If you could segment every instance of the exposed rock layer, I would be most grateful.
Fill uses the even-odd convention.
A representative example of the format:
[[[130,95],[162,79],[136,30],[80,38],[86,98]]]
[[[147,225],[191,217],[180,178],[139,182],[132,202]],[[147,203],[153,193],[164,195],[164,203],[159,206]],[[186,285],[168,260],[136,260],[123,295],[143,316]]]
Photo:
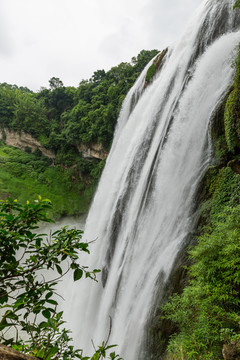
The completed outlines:
[[[30,356],[24,354],[14,350],[8,347],[1,344],[0,345],[0,359],[3,360],[37,360],[37,358]]]
[[[24,150],[27,146],[33,151],[38,148],[42,153],[45,156],[52,159],[55,159],[56,155],[51,151],[42,146],[42,145],[38,140],[34,138],[29,134],[23,131],[19,133],[13,130],[5,128],[5,129],[0,130],[0,139],[7,145],[15,147]],[[82,143],[75,146],[84,158],[90,159],[94,158],[96,159],[103,160],[107,158],[108,152],[104,148],[102,144],[98,143],[94,143],[87,145]]]
[[[0,131],[0,140],[1,140],[7,145],[9,145],[20,149],[23,150],[27,147],[31,148],[32,151],[36,150],[37,148],[41,151],[43,155],[49,158],[53,159],[55,158],[55,154],[49,150],[43,147],[39,141],[34,138],[29,134],[23,131],[19,133],[15,131],[8,129],[4,128],[6,129]]]
[[[229,344],[224,344],[222,354],[223,352],[223,356],[224,360],[240,360],[240,344],[236,342],[232,342]]]
[[[89,145],[86,145],[82,143],[78,145],[77,144],[77,148],[80,153],[82,153],[82,156],[85,158],[94,158],[102,160],[106,159],[108,154],[106,150],[103,148],[102,144],[98,143],[93,143]]]

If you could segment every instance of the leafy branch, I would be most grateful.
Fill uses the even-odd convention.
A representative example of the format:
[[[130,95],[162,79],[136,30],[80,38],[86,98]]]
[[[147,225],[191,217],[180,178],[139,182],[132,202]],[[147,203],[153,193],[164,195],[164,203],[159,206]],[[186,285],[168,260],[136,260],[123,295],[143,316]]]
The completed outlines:
[[[71,344],[70,331],[64,328],[63,312],[57,312],[56,285],[61,278],[71,270],[74,282],[79,280],[84,276],[96,281],[96,275],[101,270],[97,269],[90,270],[85,266],[79,264],[79,256],[81,252],[90,254],[88,247],[89,243],[82,241],[82,230],[70,229],[66,226],[50,235],[36,233],[38,221],[53,222],[45,212],[52,208],[50,200],[44,200],[39,196],[38,200],[22,205],[15,200],[9,199],[0,202],[0,308],[2,315],[0,323],[0,340],[6,345],[11,345],[14,349],[28,353],[44,360],[60,360],[79,359],[86,360],[91,358],[83,356],[82,350],[73,348]],[[95,352],[91,359],[98,360],[107,356],[107,350],[113,347],[104,342]],[[47,281],[43,275],[43,271],[52,272],[53,279]],[[109,355],[111,359],[120,359],[114,352]],[[11,337],[8,333],[11,328]]]

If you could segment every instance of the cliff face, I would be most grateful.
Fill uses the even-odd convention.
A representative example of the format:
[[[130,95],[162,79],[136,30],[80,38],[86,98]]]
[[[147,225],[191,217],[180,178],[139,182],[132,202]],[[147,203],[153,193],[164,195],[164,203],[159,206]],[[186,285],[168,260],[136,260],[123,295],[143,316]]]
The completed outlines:
[[[0,131],[0,139],[7,145],[15,147],[23,150],[27,147],[33,151],[37,149],[37,148],[41,151],[43,155],[51,159],[55,159],[56,155],[50,150],[43,147],[41,143],[37,139],[33,138],[30,134],[23,131],[19,133],[15,131],[10,129],[5,128]],[[87,145],[82,143],[77,145],[76,145],[78,152],[81,153],[83,158],[90,159],[94,159],[103,160],[107,158],[108,152],[104,148],[102,144],[98,143],[94,143]]]
[[[77,148],[80,153],[82,153],[82,156],[85,158],[95,158],[101,160],[107,159],[108,153],[103,147],[102,144],[97,143],[93,143],[89,145],[88,146],[82,143],[78,145],[77,144]]]
[[[6,128],[0,131],[0,140],[2,140],[6,145],[13,146],[22,150],[25,150],[26,147],[28,147],[33,151],[37,149],[37,148],[41,151],[43,155],[49,158],[53,159],[55,158],[55,154],[49,150],[43,147],[39,141],[34,138],[29,134],[23,131],[19,133],[15,131]]]

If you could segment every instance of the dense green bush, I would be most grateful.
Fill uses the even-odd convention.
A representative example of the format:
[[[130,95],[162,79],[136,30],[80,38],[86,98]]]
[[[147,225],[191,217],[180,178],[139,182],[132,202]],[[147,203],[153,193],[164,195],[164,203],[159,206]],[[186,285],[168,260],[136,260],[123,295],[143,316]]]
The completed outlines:
[[[224,207],[215,218],[212,225],[206,233],[198,239],[198,244],[190,252],[190,257],[194,263],[190,268],[190,273],[191,279],[189,284],[184,290],[182,295],[177,295],[171,298],[170,302],[164,308],[166,318],[171,320],[178,325],[179,333],[172,336],[168,348],[170,358],[180,359],[181,358],[192,360],[200,359],[204,360],[209,359],[213,359],[218,360],[222,358],[222,347],[224,342],[240,341],[240,325],[239,321],[240,315],[240,205],[233,207]]]
[[[225,131],[226,140],[228,147],[229,151],[233,153],[238,149],[240,149],[240,100],[239,102],[240,96],[240,49],[235,63],[235,77],[233,85],[233,89],[230,94],[227,101],[225,111],[224,117]]]
[[[82,231],[65,227],[54,232],[50,237],[45,234],[36,234],[37,225],[40,221],[49,223],[53,222],[46,213],[51,207],[51,202],[47,200],[42,200],[40,195],[38,199],[32,203],[28,202],[24,205],[19,204],[17,200],[8,199],[0,202],[0,315],[0,342],[11,346],[17,350],[22,351],[43,360],[65,360],[76,359],[87,360],[91,358],[84,356],[82,350],[73,348],[70,336],[70,331],[64,328],[63,312],[58,311],[58,307],[56,288],[59,280],[68,272],[72,272],[74,281],[80,280],[83,276],[96,280],[96,275],[100,270],[96,269],[90,270],[85,266],[79,264],[79,256],[81,252],[89,253],[88,243],[82,241]],[[90,360],[98,360],[107,356],[107,350],[113,348],[103,341]],[[120,360],[119,356],[112,351],[108,358]]]
[[[5,198],[10,195],[18,199],[23,202],[27,200],[33,200],[40,192],[44,197],[51,198],[55,203],[53,216],[58,217],[62,215],[75,215],[87,212],[96,186],[96,181],[93,176],[89,175],[95,166],[97,167],[96,162],[90,163],[85,160],[87,166],[85,170],[83,182],[81,171],[77,166],[68,168],[58,165],[52,167],[52,160],[38,154],[28,153],[12,147],[7,146],[0,142],[0,164],[1,168],[0,175],[0,197]],[[74,160],[77,162],[78,157]]]

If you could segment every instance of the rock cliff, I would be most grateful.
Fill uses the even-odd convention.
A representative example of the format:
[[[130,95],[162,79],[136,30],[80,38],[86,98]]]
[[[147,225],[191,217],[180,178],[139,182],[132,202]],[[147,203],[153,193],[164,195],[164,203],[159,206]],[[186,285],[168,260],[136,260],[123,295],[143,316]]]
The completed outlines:
[[[7,145],[15,147],[24,150],[28,147],[33,151],[37,149],[37,148],[41,151],[43,155],[51,159],[55,159],[56,155],[50,150],[43,147],[41,143],[37,139],[33,138],[30,134],[23,131],[19,133],[15,131],[10,129],[5,128],[0,130],[0,139]],[[81,153],[83,158],[90,159],[96,159],[103,160],[107,158],[108,152],[104,148],[102,144],[98,143],[93,143],[89,145],[86,145],[82,143],[77,145],[76,146],[80,154]]]
[[[19,133],[15,131],[8,129],[5,128],[0,131],[0,140],[1,140],[7,145],[13,146],[22,150],[25,150],[26,147],[28,147],[33,151],[37,148],[41,151],[43,155],[49,158],[53,159],[55,158],[55,154],[49,150],[43,147],[39,141],[34,138],[29,134],[23,131]]]
[[[77,148],[80,153],[82,153],[82,156],[85,158],[95,158],[101,160],[103,160],[107,158],[108,152],[104,149],[102,144],[98,143],[93,143],[89,145],[86,145],[82,143],[78,145],[77,144]]]

